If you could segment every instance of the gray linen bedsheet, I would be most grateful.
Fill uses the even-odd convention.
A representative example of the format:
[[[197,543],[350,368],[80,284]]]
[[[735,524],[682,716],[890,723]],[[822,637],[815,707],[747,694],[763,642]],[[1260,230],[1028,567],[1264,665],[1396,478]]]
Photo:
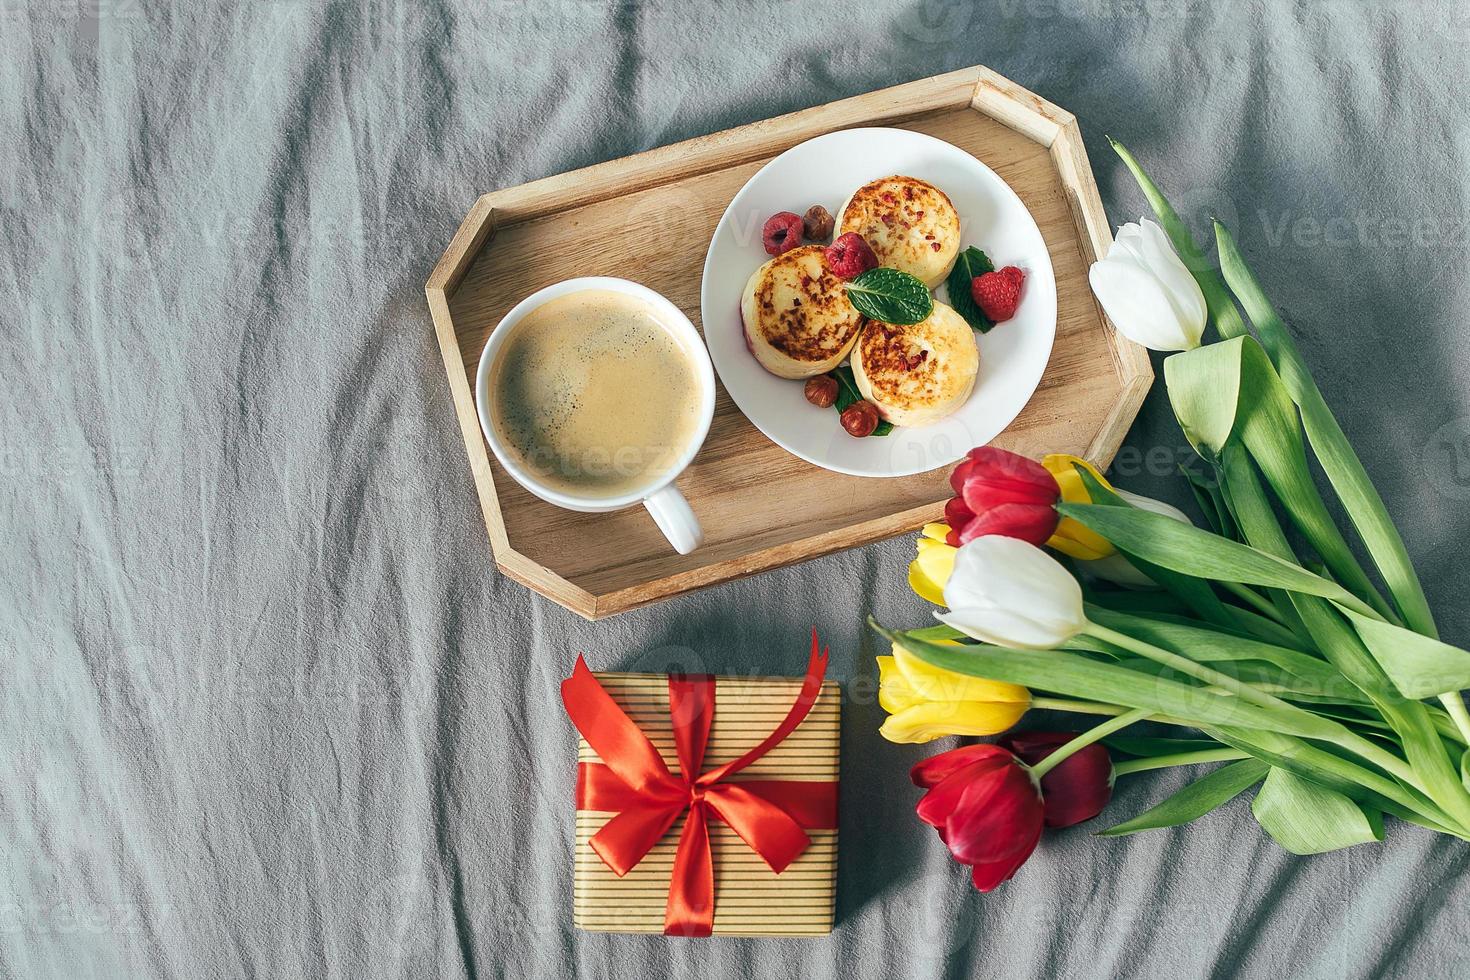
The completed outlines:
[[[896,624],[927,616],[902,579],[912,541],[897,539],[589,625],[495,573],[420,287],[477,193],[953,68],[984,62],[1078,114],[1114,222],[1136,218],[1144,204],[1102,137],[1125,138],[1197,221],[1216,213],[1234,224],[1401,521],[1449,638],[1470,643],[1470,337],[1466,267],[1470,202],[1470,19],[1462,2],[1165,3],[1161,0],[725,2],[532,2],[0,0],[1,636],[0,973],[7,977],[1275,977],[1464,976],[1470,967],[1470,847],[1396,824],[1387,843],[1308,860],[1287,856],[1260,834],[1242,800],[1191,828],[1107,842],[1082,827],[1051,835],[1013,883],[981,897],[914,816],[906,768],[928,750],[881,741],[868,610]],[[576,934],[570,926],[573,733],[555,691],[579,649],[599,668],[793,672],[813,623],[831,640],[848,695],[844,721],[839,924],[829,939],[688,941]],[[1113,471],[1121,485],[1184,502],[1172,468],[1188,451],[1156,392]],[[1181,783],[1169,773],[1123,781],[1109,816],[1136,814]]]

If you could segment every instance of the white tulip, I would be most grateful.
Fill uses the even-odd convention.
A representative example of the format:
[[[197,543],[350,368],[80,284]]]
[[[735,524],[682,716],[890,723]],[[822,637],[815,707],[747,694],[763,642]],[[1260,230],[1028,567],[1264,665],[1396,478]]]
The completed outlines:
[[[1165,232],[1153,221],[1143,219],[1121,226],[1106,258],[1092,264],[1089,275],[1092,290],[1117,329],[1134,342],[1157,351],[1189,350],[1199,347],[1207,316],[1207,305],[1197,282],[1172,249]]]
[[[1140,589],[1157,588],[1157,584],[1121,554],[1114,553],[1104,558],[1080,562],[1079,566],[1084,573],[1096,578],[1129,588]],[[1192,525],[1192,521],[1184,512],[1165,502],[1115,488],[1117,494],[1135,506]]]
[[[941,621],[976,639],[1002,646],[1051,650],[1086,627],[1081,586],[1065,568],[1042,549],[1019,539],[1001,536],[982,536],[958,548],[953,572],[944,587],[944,600],[950,611],[936,614]]]

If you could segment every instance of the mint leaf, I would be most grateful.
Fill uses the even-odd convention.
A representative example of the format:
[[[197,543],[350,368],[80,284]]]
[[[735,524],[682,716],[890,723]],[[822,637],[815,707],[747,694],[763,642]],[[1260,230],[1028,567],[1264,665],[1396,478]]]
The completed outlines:
[[[838,395],[833,407],[840,414],[857,401],[862,400],[862,396],[855,383],[855,379],[850,366],[843,364],[832,372],[839,385]]]
[[[924,283],[912,275],[890,267],[878,267],[864,273],[847,284],[847,295],[854,308],[870,319],[897,325],[916,324],[928,318],[933,308],[933,297]]]
[[[994,271],[994,266],[985,253],[976,247],[972,246],[961,252],[947,280],[950,304],[973,328],[983,333],[988,332],[995,324],[980,309],[974,301],[971,289],[973,279],[985,273]]]
[[[862,399],[862,395],[856,385],[854,376],[850,366],[843,364],[831,373],[838,380],[839,390],[834,406],[839,415],[848,407]],[[880,418],[877,426],[869,437],[888,436],[893,430],[893,424]]]

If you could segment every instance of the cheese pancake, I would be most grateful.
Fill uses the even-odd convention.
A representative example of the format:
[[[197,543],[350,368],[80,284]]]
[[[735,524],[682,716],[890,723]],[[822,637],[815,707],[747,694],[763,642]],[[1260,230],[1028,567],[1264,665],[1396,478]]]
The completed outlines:
[[[947,305],[936,301],[930,317],[915,325],[895,325],[872,321],[862,330],[851,356],[855,382],[862,395],[876,405],[881,415],[895,425],[914,426],[931,423],[952,414],[970,397],[979,370],[979,352],[973,331],[963,317]]]
[[[825,266],[822,246],[810,245],[793,248],[769,260],[752,274],[742,295],[741,314],[747,345],[763,368],[782,378],[802,379],[829,372],[846,358],[865,319],[847,299],[844,282]]]
[[[943,281],[953,267],[960,250],[960,219],[949,197],[933,185],[916,178],[895,175],[870,182],[857,190],[838,213],[836,235],[854,232],[862,236],[875,253],[880,265],[896,268],[914,275],[932,289]]]

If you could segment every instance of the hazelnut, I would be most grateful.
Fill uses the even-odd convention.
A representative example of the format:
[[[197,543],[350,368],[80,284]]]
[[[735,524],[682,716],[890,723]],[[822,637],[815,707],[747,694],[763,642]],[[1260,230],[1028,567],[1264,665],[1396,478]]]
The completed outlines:
[[[879,423],[879,414],[875,405],[867,400],[860,400],[850,406],[842,412],[840,419],[845,430],[851,435],[859,438],[871,435]]]
[[[806,239],[813,242],[823,242],[830,238],[834,230],[835,222],[831,213],[821,205],[813,205],[805,214],[803,221],[804,233]]]
[[[819,375],[806,380],[804,391],[806,399],[812,404],[820,408],[827,408],[832,406],[837,399],[839,388],[837,380],[830,375]]]

